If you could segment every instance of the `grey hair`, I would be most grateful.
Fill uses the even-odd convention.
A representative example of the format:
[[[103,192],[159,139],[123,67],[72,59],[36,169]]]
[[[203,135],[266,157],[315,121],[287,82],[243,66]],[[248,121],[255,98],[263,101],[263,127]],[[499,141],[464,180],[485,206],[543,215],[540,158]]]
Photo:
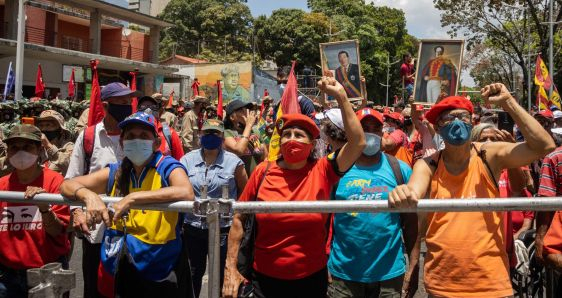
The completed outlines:
[[[481,134],[484,130],[492,128],[493,129],[495,129],[495,125],[490,123],[481,123],[473,127],[471,134],[471,141],[474,142],[478,142],[479,139]]]
[[[221,75],[222,77],[226,77],[227,75],[231,73],[237,73],[235,74],[239,75],[239,70],[238,66],[237,66],[233,64],[228,64],[230,65],[227,65],[221,69]]]

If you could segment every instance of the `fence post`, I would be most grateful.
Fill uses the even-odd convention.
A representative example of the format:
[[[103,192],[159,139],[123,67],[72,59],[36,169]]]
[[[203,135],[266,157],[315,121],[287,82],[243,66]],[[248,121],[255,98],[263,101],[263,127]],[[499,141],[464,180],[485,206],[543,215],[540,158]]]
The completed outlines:
[[[219,198],[209,198],[207,209],[207,217],[206,217],[208,228],[208,259],[209,263],[208,278],[208,297],[220,297],[220,227],[219,204]]]

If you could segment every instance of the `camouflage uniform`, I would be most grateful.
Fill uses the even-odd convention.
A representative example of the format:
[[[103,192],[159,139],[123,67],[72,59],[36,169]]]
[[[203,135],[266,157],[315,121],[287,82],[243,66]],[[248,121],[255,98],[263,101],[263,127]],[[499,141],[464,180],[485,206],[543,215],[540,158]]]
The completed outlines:
[[[1,120],[0,127],[4,136],[7,136],[11,130],[14,126],[20,123],[19,112],[19,104],[14,101],[5,101],[0,103],[0,112]],[[1,138],[4,139],[4,137]]]
[[[60,173],[64,176],[67,170],[74,145],[74,140],[70,131],[67,130],[64,125],[64,119],[61,114],[53,110],[46,110],[41,113],[37,120],[38,125],[40,121],[51,120],[55,120],[58,124],[61,130],[60,135],[54,139],[50,140],[47,144],[44,140],[43,144],[45,151],[45,155],[42,154],[42,163],[47,162],[49,169]]]

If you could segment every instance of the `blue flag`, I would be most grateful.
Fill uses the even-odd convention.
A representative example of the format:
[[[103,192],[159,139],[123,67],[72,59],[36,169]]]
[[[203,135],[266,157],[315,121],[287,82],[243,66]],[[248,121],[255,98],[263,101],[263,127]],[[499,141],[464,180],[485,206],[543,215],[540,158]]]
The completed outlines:
[[[4,96],[4,100],[6,99],[8,95],[14,87],[15,81],[15,77],[14,72],[12,66],[12,62],[10,62],[9,67],[8,73],[7,75],[5,87],[3,95]]]

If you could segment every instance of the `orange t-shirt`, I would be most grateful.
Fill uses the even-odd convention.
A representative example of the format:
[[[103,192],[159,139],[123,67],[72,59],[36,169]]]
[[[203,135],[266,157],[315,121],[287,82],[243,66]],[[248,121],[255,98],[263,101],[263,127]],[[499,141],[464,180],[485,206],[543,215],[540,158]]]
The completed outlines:
[[[425,286],[427,291],[436,297],[504,297],[513,295],[509,274],[509,265],[504,243],[505,233],[503,226],[504,212],[436,212],[427,214],[428,228],[426,237],[427,251],[425,262]],[[450,174],[447,170],[443,161],[440,161],[431,182],[430,199],[442,199],[499,198],[499,192],[484,163],[473,148],[467,169],[457,176]]]
[[[561,211],[557,211],[546,234],[544,238],[544,247],[543,245],[545,255],[550,254],[562,254],[562,215]]]

